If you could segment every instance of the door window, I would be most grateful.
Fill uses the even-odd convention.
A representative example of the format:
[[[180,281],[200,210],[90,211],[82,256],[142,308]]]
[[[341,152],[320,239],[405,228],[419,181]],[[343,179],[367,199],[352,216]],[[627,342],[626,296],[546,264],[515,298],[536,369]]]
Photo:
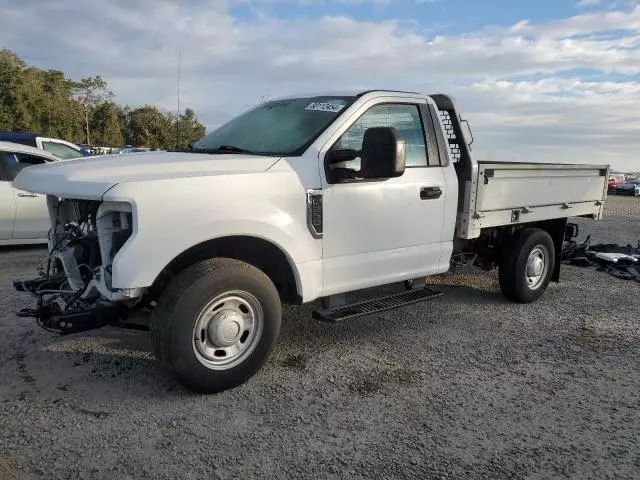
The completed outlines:
[[[9,175],[8,171],[6,167],[5,153],[0,151],[0,181],[10,181]]]
[[[70,159],[83,157],[82,153],[76,149],[61,143],[55,142],[46,141],[42,143],[44,151],[45,150],[59,158],[64,159]]]
[[[394,127],[406,144],[406,167],[426,167],[428,163],[424,130],[418,107],[411,104],[380,104],[369,109],[347,130],[333,146],[332,150],[352,149],[357,151],[361,150],[365,131],[372,127]],[[336,177],[343,175],[350,177],[356,177],[360,169],[360,157],[356,159],[332,164],[327,167],[331,171],[335,171]]]
[[[46,163],[45,159],[38,156],[21,153],[9,152],[5,152],[3,155],[3,170],[9,181],[12,181],[22,169],[32,165],[36,165]]]

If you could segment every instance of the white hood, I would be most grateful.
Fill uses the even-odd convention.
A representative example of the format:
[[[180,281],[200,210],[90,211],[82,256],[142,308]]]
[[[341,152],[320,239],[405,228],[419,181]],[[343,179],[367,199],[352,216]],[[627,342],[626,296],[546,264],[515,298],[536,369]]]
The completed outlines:
[[[16,188],[26,191],[62,197],[84,199],[98,199],[111,187],[120,183],[158,180],[162,179],[227,174],[233,174],[265,171],[278,161],[278,157],[231,154],[215,155],[211,154],[168,152],[150,152],[129,154],[100,156],[53,162],[25,168],[18,174],[13,183]]]

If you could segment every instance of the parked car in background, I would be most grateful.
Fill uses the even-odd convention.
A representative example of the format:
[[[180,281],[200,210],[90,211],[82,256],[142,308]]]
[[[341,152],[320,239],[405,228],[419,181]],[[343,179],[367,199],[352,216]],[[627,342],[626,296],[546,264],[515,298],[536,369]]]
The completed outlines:
[[[23,191],[13,186],[13,180],[18,173],[27,166],[36,165],[59,160],[59,158],[44,150],[22,144],[0,141],[0,245],[36,244],[47,243],[47,237],[50,225],[45,195]]]
[[[617,195],[621,195],[640,196],[640,180],[636,179],[631,179],[633,180],[628,180],[623,183],[619,185],[615,188],[615,192]]]
[[[624,174],[609,174],[608,181],[608,190],[611,194],[611,192],[615,192],[617,186],[622,185],[625,181],[626,178]]]
[[[60,139],[43,137],[32,133],[4,132],[0,132],[0,141],[12,142],[29,146],[46,151],[60,159],[67,159],[78,158],[87,156],[91,156],[91,152],[76,145],[70,142]]]
[[[83,152],[86,156],[95,156],[105,154],[104,148],[100,147],[91,145],[83,144],[79,144],[78,146]]]
[[[136,147],[126,146],[122,148],[116,153],[123,154],[135,153],[144,152],[148,152],[153,150],[151,148],[143,147]],[[156,151],[158,150],[157,148]]]

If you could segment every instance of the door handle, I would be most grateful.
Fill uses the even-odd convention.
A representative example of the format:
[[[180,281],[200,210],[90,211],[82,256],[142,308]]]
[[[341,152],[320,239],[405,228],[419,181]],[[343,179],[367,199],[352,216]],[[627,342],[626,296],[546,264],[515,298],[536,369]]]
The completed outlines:
[[[20,192],[19,194],[18,192],[18,197],[39,197],[40,195],[34,193],[30,193]]]
[[[441,197],[442,193],[442,189],[439,187],[422,187],[420,190],[420,199],[422,200],[437,199]]]

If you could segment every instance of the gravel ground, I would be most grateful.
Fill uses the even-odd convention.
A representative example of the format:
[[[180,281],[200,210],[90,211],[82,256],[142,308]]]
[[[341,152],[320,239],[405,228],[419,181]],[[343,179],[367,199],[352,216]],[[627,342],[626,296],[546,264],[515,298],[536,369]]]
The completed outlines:
[[[41,249],[6,249],[0,251],[0,478],[78,478],[83,479],[194,478],[477,478],[578,479],[640,478],[640,305],[637,301],[640,286],[588,269],[566,266],[561,284],[553,284],[540,302],[526,306],[507,303],[497,291],[496,276],[470,270],[460,277],[440,279],[445,295],[433,301],[339,325],[318,324],[310,318],[311,306],[288,310],[278,347],[264,369],[245,386],[214,396],[198,396],[184,391],[154,364],[147,334],[110,328],[62,337],[40,330],[33,321],[16,318],[14,310],[29,305],[29,298],[12,292],[9,279],[30,275],[45,252]],[[595,241],[634,242],[640,237],[640,199],[610,198],[603,222],[581,221],[584,233],[593,233]]]

